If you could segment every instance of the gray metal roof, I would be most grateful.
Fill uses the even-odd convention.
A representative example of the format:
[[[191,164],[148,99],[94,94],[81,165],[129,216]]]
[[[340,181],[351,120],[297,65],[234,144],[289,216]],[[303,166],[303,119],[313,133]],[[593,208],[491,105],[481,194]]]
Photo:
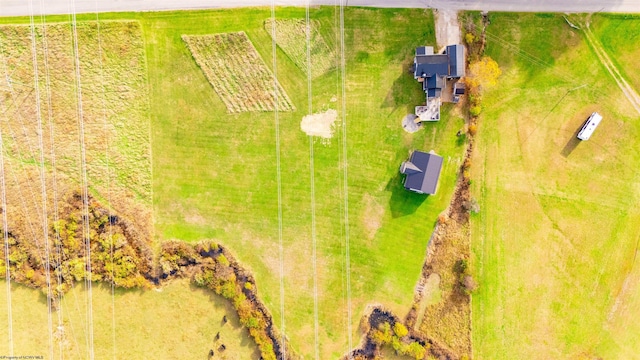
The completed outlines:
[[[465,76],[465,70],[464,47],[461,45],[450,45],[446,47],[446,52],[448,56],[449,64],[449,69],[450,71],[448,75],[451,77],[461,77]]]
[[[443,162],[443,158],[435,154],[422,152],[417,150],[412,153],[408,162],[420,170],[420,172],[415,172],[407,173],[404,184],[405,188],[409,190],[417,191],[428,194],[435,194]],[[404,165],[401,167],[406,171]]]

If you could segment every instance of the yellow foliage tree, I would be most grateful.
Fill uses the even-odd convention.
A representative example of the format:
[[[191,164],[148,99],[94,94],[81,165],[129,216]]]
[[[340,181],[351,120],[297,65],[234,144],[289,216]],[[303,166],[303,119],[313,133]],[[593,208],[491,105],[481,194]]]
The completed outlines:
[[[407,335],[408,334],[408,330],[407,329],[402,323],[398,322],[396,322],[393,328],[396,335],[400,338],[401,338]]]
[[[479,60],[470,64],[469,69],[469,75],[464,79],[471,93],[478,93],[479,91],[496,85],[498,78],[502,73],[497,62],[488,56],[484,56]]]

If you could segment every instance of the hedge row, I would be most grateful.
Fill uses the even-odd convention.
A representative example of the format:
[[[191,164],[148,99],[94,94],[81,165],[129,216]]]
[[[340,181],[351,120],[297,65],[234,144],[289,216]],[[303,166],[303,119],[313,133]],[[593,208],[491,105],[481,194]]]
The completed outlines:
[[[165,280],[174,277],[190,277],[196,285],[209,289],[229,300],[233,305],[239,317],[241,324],[247,328],[260,350],[262,359],[269,360],[284,359],[281,345],[273,325],[272,317],[263,304],[258,300],[254,277],[243,269],[235,259],[227,250],[212,242],[207,241],[192,245],[182,242],[175,241],[163,243],[159,263],[159,278]]]

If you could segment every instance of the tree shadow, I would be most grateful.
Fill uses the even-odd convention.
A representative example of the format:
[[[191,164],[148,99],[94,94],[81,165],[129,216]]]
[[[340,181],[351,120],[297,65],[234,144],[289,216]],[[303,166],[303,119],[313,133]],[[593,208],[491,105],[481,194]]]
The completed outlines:
[[[420,194],[409,191],[404,188],[403,181],[403,175],[398,171],[394,177],[392,177],[385,188],[386,191],[391,191],[391,195],[389,203],[391,212],[393,218],[397,218],[415,213],[420,206],[430,195],[424,194]]]
[[[571,136],[570,138],[564,147],[561,152],[561,155],[566,158],[573,152],[582,141],[576,137],[578,134],[586,122],[586,121],[580,124],[580,125]]]

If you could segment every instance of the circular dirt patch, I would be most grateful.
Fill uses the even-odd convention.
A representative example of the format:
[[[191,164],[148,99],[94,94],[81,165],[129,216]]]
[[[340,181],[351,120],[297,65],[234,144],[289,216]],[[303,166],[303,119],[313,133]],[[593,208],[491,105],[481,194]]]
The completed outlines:
[[[417,116],[413,114],[407,114],[402,120],[402,126],[404,130],[410,133],[413,133],[417,131],[421,128],[421,124],[416,124],[414,120],[418,117]]]

